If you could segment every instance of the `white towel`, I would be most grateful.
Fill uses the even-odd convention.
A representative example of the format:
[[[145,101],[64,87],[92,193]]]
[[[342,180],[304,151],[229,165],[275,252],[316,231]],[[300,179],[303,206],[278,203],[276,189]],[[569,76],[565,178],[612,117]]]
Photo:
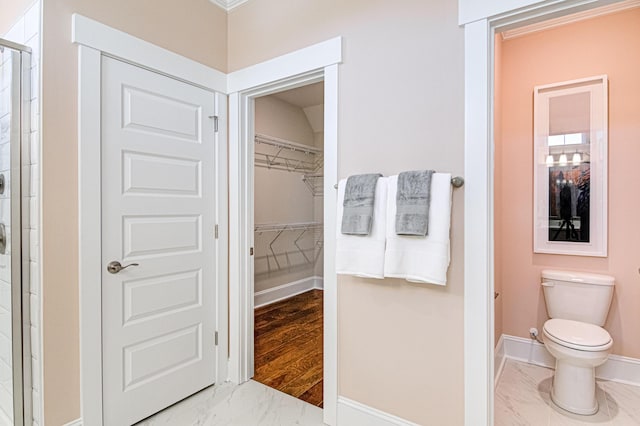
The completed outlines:
[[[404,278],[409,282],[429,283],[441,285],[446,285],[447,272],[450,260],[450,239],[449,235],[451,211],[451,175],[444,173],[435,173],[432,178],[431,189],[431,201],[429,211],[429,229],[427,237],[417,236],[405,236],[397,235],[395,231],[397,176],[388,177],[386,245],[384,272],[384,277]]]
[[[377,180],[375,195],[372,226],[370,234],[366,236],[356,235],[346,235],[341,233],[340,226],[337,226],[336,257],[336,268],[337,274],[355,275],[361,277],[383,279],[384,275],[385,231],[387,224],[387,183],[386,178],[382,177]],[[338,193],[337,212],[338,224],[343,215],[343,207],[346,179],[342,179],[338,185]]]

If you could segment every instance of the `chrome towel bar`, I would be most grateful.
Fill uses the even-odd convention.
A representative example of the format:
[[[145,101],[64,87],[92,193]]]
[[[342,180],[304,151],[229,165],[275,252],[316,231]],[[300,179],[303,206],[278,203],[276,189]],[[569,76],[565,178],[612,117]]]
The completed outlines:
[[[455,188],[459,188],[463,186],[464,184],[464,178],[460,176],[456,176],[451,178],[451,185]],[[334,189],[336,189],[338,188],[338,184],[334,184]]]

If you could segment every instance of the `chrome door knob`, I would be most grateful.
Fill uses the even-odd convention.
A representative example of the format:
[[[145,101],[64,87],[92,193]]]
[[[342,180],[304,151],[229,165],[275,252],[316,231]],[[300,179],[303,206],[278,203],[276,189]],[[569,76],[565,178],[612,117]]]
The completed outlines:
[[[127,268],[131,266],[139,266],[139,264],[138,263],[134,263],[127,265],[123,266],[119,261],[111,261],[107,266],[107,271],[112,274],[116,274],[122,270]]]

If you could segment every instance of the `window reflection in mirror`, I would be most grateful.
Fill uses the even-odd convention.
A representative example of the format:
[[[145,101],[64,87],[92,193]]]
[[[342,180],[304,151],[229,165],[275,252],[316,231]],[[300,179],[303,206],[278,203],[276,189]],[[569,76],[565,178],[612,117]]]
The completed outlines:
[[[549,148],[547,163],[549,170],[549,216],[548,237],[549,241],[589,242],[590,182],[590,92],[583,92],[549,98],[549,125],[547,141]]]

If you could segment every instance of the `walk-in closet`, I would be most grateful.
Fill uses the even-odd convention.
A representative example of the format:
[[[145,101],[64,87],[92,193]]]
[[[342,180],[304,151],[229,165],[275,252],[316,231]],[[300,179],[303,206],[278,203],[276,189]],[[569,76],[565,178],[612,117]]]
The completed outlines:
[[[323,382],[323,275],[323,98],[324,84],[320,82],[255,99],[254,180],[254,362],[254,380],[318,406],[322,406]]]

